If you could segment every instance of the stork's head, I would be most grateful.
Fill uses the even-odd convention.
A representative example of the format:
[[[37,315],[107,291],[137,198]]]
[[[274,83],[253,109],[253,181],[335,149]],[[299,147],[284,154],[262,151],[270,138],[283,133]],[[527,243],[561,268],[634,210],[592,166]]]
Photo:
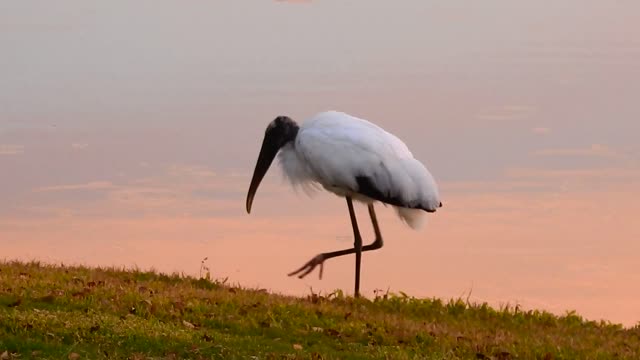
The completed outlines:
[[[249,188],[246,201],[246,211],[250,213],[252,202],[259,185],[274,159],[280,148],[295,139],[299,130],[299,126],[290,118],[286,116],[279,116],[270,122],[266,129],[265,134]]]

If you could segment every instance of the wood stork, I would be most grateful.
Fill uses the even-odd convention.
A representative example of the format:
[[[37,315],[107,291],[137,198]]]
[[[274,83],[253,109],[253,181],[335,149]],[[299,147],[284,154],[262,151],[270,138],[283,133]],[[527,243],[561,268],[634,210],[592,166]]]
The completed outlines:
[[[324,261],[331,258],[355,253],[355,296],[359,297],[361,255],[363,251],[378,250],[384,245],[374,209],[374,203],[378,201],[395,208],[400,218],[413,228],[418,228],[426,212],[434,212],[442,205],[435,180],[425,166],[415,158],[405,144],[395,136],[370,122],[342,112],[328,111],[317,114],[307,120],[300,126],[287,116],[278,116],[267,127],[246,198],[246,211],[250,213],[254,197],[259,185],[277,154],[283,171],[293,186],[320,187],[346,199],[354,235],[354,248],[318,254],[298,269],[287,275],[303,278],[320,265],[318,277],[322,278]],[[367,204],[376,239],[370,244],[363,246],[353,206],[353,199]]]

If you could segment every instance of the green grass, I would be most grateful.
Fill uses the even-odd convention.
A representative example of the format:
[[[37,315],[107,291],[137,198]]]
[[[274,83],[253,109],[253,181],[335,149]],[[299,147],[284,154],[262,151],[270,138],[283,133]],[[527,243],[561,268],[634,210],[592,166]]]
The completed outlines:
[[[542,311],[522,311],[516,308],[494,309],[485,304],[470,304],[463,300],[416,299],[400,294],[382,294],[375,299],[353,299],[338,292],[325,296],[313,294],[305,298],[288,297],[255,290],[230,286],[221,281],[130,270],[43,265],[38,263],[0,262],[0,359],[320,359],[640,359],[640,327],[628,328],[609,323],[587,321],[572,312],[560,317]]]

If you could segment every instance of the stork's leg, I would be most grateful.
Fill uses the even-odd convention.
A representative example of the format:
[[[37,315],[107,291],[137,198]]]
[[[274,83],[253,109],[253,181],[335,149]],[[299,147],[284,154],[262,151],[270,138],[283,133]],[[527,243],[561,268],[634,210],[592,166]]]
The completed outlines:
[[[349,211],[353,229],[354,237],[355,263],[355,285],[354,296],[359,298],[360,276],[361,265],[362,245],[362,239],[358,228],[356,215],[353,206],[352,200],[349,196],[346,199]]]
[[[366,250],[363,248],[364,251],[371,250],[380,249],[383,245],[383,241],[380,230],[378,224],[373,204],[368,204],[368,208],[373,227],[374,228],[375,238],[374,242],[368,246],[369,248]],[[366,245],[365,248],[367,248],[368,247]]]
[[[327,253],[322,253],[316,256],[298,269],[288,274],[289,276],[298,275],[299,278],[303,278],[315,269],[315,267],[320,266],[319,277],[321,280],[323,271],[323,264],[325,260],[335,257],[356,253],[356,247]],[[371,244],[363,246],[361,250],[362,252],[379,249],[383,246],[383,241],[377,220],[373,204],[369,204],[368,208],[375,234],[376,238]],[[354,236],[356,236],[357,222],[354,227]],[[352,213],[352,205],[350,208],[350,216]],[[355,220],[355,213],[353,213],[353,217]],[[352,226],[354,223],[352,220]]]

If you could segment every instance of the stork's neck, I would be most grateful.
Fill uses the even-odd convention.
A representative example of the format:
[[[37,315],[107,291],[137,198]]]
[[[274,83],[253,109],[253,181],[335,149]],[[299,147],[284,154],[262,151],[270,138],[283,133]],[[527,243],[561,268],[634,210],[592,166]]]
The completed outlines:
[[[283,146],[284,145],[295,140],[299,131],[299,127],[295,122],[291,122],[291,123],[287,125],[287,127],[283,136],[284,142]]]

